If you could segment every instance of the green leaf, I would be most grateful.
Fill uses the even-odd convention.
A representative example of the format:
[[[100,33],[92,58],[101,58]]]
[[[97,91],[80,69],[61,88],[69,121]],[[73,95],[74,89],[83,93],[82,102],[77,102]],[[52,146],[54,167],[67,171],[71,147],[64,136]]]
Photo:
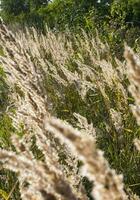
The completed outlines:
[[[0,189],[0,198],[1,200],[7,200],[8,199],[8,195],[4,190]],[[2,199],[1,198],[2,196],[2,198],[4,199]]]

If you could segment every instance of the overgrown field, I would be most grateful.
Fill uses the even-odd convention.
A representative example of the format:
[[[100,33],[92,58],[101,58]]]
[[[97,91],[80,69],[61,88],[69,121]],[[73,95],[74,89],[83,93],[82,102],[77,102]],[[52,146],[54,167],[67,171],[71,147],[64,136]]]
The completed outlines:
[[[140,142],[138,139],[140,136],[140,129],[138,125],[140,122],[140,113],[139,109],[140,105],[140,67],[139,52],[134,53],[130,48],[125,45],[124,61],[120,61],[114,56],[112,56],[109,45],[101,42],[98,36],[87,35],[82,29],[80,35],[74,35],[68,31],[65,34],[61,33],[54,33],[48,29],[45,34],[38,33],[35,29],[28,29],[24,32],[12,33],[1,21],[0,28],[0,63],[1,67],[0,74],[0,100],[1,104],[0,111],[0,161],[1,165],[0,172],[0,199],[5,200],[52,200],[56,199],[67,200],[89,199],[102,200],[122,200],[127,199],[138,200],[140,193]]]

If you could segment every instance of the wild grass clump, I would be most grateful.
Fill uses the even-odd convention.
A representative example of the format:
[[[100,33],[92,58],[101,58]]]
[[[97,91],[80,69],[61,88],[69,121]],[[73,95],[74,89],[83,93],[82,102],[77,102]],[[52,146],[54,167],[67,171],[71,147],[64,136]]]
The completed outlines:
[[[126,46],[124,55],[127,61],[128,75],[130,83],[129,90],[135,100],[135,103],[132,105],[131,106],[132,111],[137,121],[138,125],[140,125],[140,99],[139,101],[140,93],[140,77],[139,79],[140,73],[140,59],[138,55],[134,53],[132,49]],[[140,141],[137,137],[134,141],[134,143],[139,152],[140,150]]]
[[[94,38],[86,34],[83,30],[80,36],[71,35],[68,31],[66,34],[54,33],[47,29],[46,35],[40,34],[34,29],[27,29],[25,33],[21,32],[14,34],[1,22],[0,29],[1,46],[4,54],[0,56],[0,63],[7,74],[7,83],[9,87],[9,98],[10,104],[14,109],[14,111],[9,109],[7,112],[11,119],[16,130],[21,130],[22,137],[17,137],[14,133],[11,139],[13,146],[11,151],[3,149],[0,150],[0,160],[4,168],[14,171],[18,177],[20,194],[22,199],[86,199],[109,200],[137,199],[137,196],[130,194],[130,190],[139,194],[139,167],[140,161],[139,152],[134,148],[133,141],[139,134],[139,129],[135,120],[129,108],[129,104],[135,102],[126,89],[129,83],[126,71],[126,63],[120,61],[116,58],[111,57],[109,46],[102,43],[98,37]],[[123,174],[124,178],[122,181],[122,176],[116,174]],[[85,185],[84,179],[89,183]],[[114,167],[116,172],[110,168]],[[9,198],[13,198],[11,193]],[[105,153],[100,150],[98,148],[102,149]],[[124,179],[125,187],[123,184]]]

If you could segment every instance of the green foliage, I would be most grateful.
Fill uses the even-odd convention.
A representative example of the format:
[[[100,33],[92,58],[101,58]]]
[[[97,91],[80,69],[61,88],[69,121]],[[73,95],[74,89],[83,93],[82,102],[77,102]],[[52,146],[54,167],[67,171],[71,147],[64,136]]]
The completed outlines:
[[[21,0],[23,1],[15,0],[3,0],[1,4],[2,4],[2,9],[1,14],[4,19],[7,23],[11,23],[20,24],[20,26],[28,25],[29,26],[34,26],[39,29],[44,30],[45,23],[51,28],[55,30],[63,31],[68,28],[76,33],[80,33],[81,29],[82,28],[88,32],[95,34],[95,29],[98,29],[100,36],[103,41],[107,41],[110,45],[113,53],[118,57],[122,59],[123,51],[123,45],[125,40],[128,44],[133,46],[135,45],[135,41],[138,37],[136,29],[137,29],[139,33],[140,27],[140,0],[103,0],[99,1],[95,0],[94,1],[78,0],[55,0],[51,2],[47,0]],[[133,32],[133,37],[128,37],[130,31],[130,34]]]
[[[92,186],[93,188],[93,182],[91,182],[86,178],[88,177],[83,177],[82,182],[82,183],[84,186],[87,193],[87,195],[90,200],[94,200],[91,196]]]
[[[12,14],[12,15],[16,16],[23,12],[28,12],[29,9],[26,3],[25,4],[25,0],[2,0],[1,3],[1,7],[4,12],[8,14]]]
[[[0,198],[1,196],[2,200],[6,200],[8,197],[8,195],[4,190],[0,189]]]
[[[0,117],[0,147],[4,148],[8,148],[12,146],[11,145],[10,137],[13,132],[15,132],[15,130],[12,125],[12,121],[9,117],[8,115],[4,114]]]
[[[2,68],[0,66],[0,111],[4,111],[6,108],[8,104],[8,86],[5,81],[5,77],[6,77],[4,72]]]
[[[140,26],[139,22],[140,16],[140,0],[128,0],[128,3],[131,8],[133,16],[133,18],[134,22],[137,22]]]
[[[12,133],[15,133],[15,129],[12,124],[12,121],[8,114],[6,113],[8,108],[8,106],[10,110],[9,103],[9,88],[5,81],[6,77],[6,75],[1,67],[0,68],[0,148],[9,149],[13,149],[12,143],[10,138]],[[0,199],[5,200],[8,198],[9,200],[12,199],[19,200],[19,192],[17,191],[10,195],[13,197],[11,198],[8,197],[11,190],[17,179],[16,175],[8,170],[0,169]],[[3,50],[2,53],[3,55]]]
[[[20,26],[28,25],[29,26],[34,26],[42,30],[44,27],[44,19],[41,13],[40,14],[40,10],[48,5],[49,0],[11,0],[2,0],[1,3],[1,15],[5,22],[9,24],[13,23],[16,24],[20,24]]]
[[[1,169],[0,172],[0,199],[3,200],[20,200],[20,196],[18,187],[17,176],[16,174],[10,171],[5,169]],[[16,186],[16,188],[13,187]],[[14,189],[13,191],[11,190]]]
[[[124,41],[128,42],[129,45],[133,46],[135,45],[135,41],[138,37],[137,31],[139,34],[140,26],[139,22],[140,18],[139,13],[136,8],[139,8],[138,1],[131,1],[127,0],[119,1],[115,0],[109,1],[100,1],[100,3],[97,1],[88,1],[81,0],[77,1],[73,0],[55,0],[47,6],[40,9],[39,12],[41,16],[44,16],[44,22],[48,24],[49,27],[55,30],[63,31],[68,28],[73,32],[80,34],[82,28],[91,34],[96,35],[96,29],[98,30],[100,37],[103,41],[107,41],[111,47],[112,51],[112,55],[113,54],[122,59]],[[133,38],[128,36],[133,32]]]

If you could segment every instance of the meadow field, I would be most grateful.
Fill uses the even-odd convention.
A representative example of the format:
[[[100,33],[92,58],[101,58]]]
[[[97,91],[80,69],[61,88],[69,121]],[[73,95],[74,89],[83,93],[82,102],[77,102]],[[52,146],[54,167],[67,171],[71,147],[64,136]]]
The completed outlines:
[[[81,29],[81,35],[76,35],[67,30],[65,33],[61,32],[55,32],[46,27],[46,34],[38,32],[35,28],[28,28],[24,31],[20,31],[12,32],[1,20],[0,27],[0,99],[1,103],[0,130],[0,199],[5,200],[59,200],[83,200],[87,199],[104,200],[122,200],[126,199],[135,200],[139,200],[140,190],[140,143],[139,139],[140,131],[139,125],[140,121],[140,65],[139,52],[135,52],[124,43],[124,52],[123,59],[119,60],[116,56],[112,55],[110,47],[107,42],[103,43],[99,38],[98,31],[95,38]]]
[[[140,73],[140,0],[12,0],[0,0],[0,200],[140,200]]]

